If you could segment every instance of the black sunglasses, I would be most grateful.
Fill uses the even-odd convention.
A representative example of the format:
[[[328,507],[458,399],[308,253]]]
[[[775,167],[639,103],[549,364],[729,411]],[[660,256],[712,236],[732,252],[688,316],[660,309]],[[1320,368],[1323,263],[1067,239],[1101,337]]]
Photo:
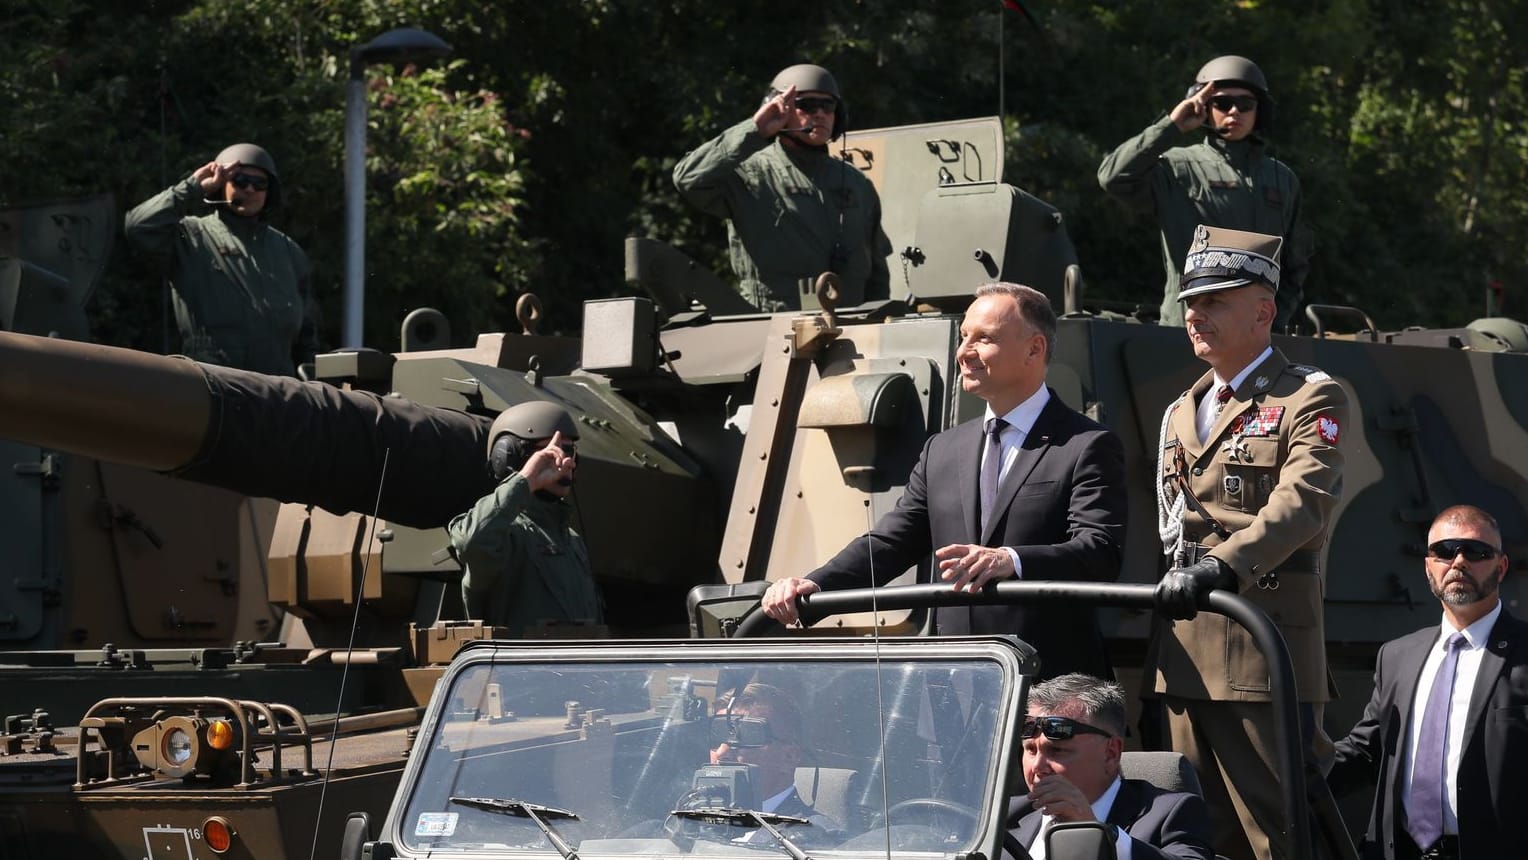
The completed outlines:
[[[709,727],[710,744],[713,749],[725,744],[732,748],[763,747],[773,742],[774,738],[767,719],[725,714],[712,717]]]
[[[1244,114],[1257,109],[1257,98],[1252,95],[1217,95],[1210,99],[1211,104],[1215,109],[1227,114],[1233,107]]]
[[[1427,549],[1428,557],[1451,562],[1461,552],[1468,561],[1477,562],[1494,558],[1499,554],[1499,550],[1482,541],[1471,539],[1445,539],[1430,544]]]
[[[230,180],[234,187],[241,190],[253,189],[258,192],[265,192],[269,186],[269,179],[245,173],[237,173],[232,176]]]
[[[795,104],[796,108],[808,114],[819,112],[833,113],[836,109],[837,101],[831,98],[815,97],[797,98]]]
[[[1104,730],[1066,717],[1054,716],[1044,716],[1040,717],[1026,717],[1022,726],[1020,737],[1027,740],[1042,734],[1049,740],[1068,740],[1079,734],[1095,734],[1107,737],[1112,737],[1111,733]]]

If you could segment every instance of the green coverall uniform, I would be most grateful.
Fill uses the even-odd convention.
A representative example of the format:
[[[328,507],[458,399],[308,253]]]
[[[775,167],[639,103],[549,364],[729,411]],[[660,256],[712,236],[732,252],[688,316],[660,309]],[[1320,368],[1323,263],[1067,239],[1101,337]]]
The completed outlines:
[[[526,629],[544,621],[603,622],[602,606],[583,539],[570,527],[571,507],[566,501],[535,494],[526,478],[512,472],[495,490],[479,499],[469,511],[454,518],[447,529],[450,543],[465,570],[462,586],[464,602],[470,617],[510,629],[510,636],[521,636]]]
[[[830,269],[839,275],[844,290],[839,306],[847,307],[890,296],[886,258],[892,248],[881,227],[881,205],[875,189],[861,171],[823,149],[790,147],[760,135],[752,118],[730,128],[685,156],[674,168],[673,181],[686,200],[704,212],[729,219],[730,259],[743,297],[764,311],[800,310],[802,295],[809,294],[817,276]]]
[[[125,217],[125,237],[143,250],[171,257],[172,299],[181,340],[180,351],[199,361],[277,375],[296,376],[296,364],[311,361],[317,349],[317,315],[309,287],[311,268],[308,257],[297,243],[259,218],[236,215],[221,207],[208,214],[193,214],[207,209],[199,182],[189,177],[132,209]]]
[[[1201,224],[1280,236],[1285,239],[1280,258],[1281,278],[1276,298],[1277,310],[1274,332],[1282,332],[1299,307],[1314,245],[1300,218],[1301,197],[1299,180],[1288,166],[1265,153],[1265,145],[1255,134],[1235,143],[1209,133],[1198,143],[1187,146],[1190,134],[1182,131],[1166,116],[1120,146],[1103,160],[1098,170],[1098,183],[1110,194],[1140,208],[1153,207],[1160,227],[1166,282],[1160,317],[1162,325],[1183,325],[1184,309],[1178,300],[1180,269],[1196,227]]]

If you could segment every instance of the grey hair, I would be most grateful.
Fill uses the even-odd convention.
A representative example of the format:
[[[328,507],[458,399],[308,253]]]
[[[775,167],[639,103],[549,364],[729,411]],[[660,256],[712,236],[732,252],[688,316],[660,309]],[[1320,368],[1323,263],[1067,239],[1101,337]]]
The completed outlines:
[[[1052,358],[1057,332],[1057,318],[1048,298],[1040,291],[1028,286],[1007,282],[992,282],[978,287],[975,294],[976,299],[996,295],[1008,296],[1016,302],[1022,319],[1046,339],[1046,360],[1048,365]]]
[[[1052,714],[1063,705],[1074,702],[1081,707],[1087,723],[1122,737],[1126,728],[1126,700],[1124,690],[1119,684],[1082,673],[1070,673],[1034,685],[1028,692],[1029,708]]]

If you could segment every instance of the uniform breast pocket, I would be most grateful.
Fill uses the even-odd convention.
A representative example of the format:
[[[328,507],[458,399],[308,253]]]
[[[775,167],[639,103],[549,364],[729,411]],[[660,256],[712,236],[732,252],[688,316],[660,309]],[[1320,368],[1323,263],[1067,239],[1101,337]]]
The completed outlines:
[[[1222,443],[1216,453],[1214,463],[1222,475],[1217,494],[1226,508],[1251,513],[1259,511],[1267,501],[1277,481],[1278,440],[1271,438],[1231,437]]]

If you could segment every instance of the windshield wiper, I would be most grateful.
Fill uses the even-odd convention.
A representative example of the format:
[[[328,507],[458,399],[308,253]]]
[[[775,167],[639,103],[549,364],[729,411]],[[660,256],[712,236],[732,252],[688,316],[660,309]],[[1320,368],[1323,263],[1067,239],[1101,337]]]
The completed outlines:
[[[776,828],[775,824],[792,824],[811,825],[811,821],[806,818],[733,807],[699,807],[690,809],[673,810],[670,814],[682,818],[689,818],[738,824],[755,824],[769,833],[786,851],[795,860],[812,860],[807,854]]]
[[[450,802],[482,809],[501,814],[529,818],[541,829],[547,838],[565,860],[579,860],[579,855],[566,841],[562,839],[545,819],[557,818],[579,820],[579,816],[572,811],[509,798],[451,796]]]

